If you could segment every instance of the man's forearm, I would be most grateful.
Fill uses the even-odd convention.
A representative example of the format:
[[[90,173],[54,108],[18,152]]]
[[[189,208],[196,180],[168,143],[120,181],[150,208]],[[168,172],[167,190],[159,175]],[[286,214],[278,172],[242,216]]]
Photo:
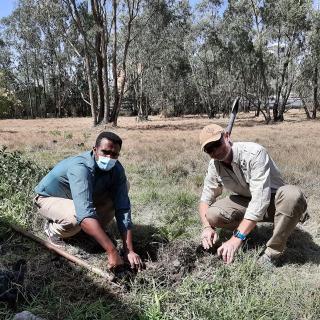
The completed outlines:
[[[210,224],[207,219],[206,217],[207,211],[208,213],[209,206],[208,204],[204,202],[200,202],[199,207],[199,214],[201,221],[203,227],[207,227],[211,225]]]
[[[116,249],[113,243],[102,228],[98,220],[97,220],[93,218],[85,218],[81,223],[80,225],[83,231],[94,238],[105,250],[109,253],[115,250],[117,250]]]
[[[253,230],[257,223],[256,221],[250,220],[244,218],[239,225],[237,229],[238,230],[243,234],[247,235]]]
[[[131,230],[127,230],[122,233],[121,234],[122,239],[123,243],[123,246],[124,250],[128,252],[133,251],[132,235],[132,231]]]

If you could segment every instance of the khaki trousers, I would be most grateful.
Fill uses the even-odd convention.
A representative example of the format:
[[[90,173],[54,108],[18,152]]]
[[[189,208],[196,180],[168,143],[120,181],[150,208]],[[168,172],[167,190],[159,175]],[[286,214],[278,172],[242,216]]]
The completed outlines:
[[[46,197],[38,195],[34,200],[40,214],[48,220],[52,222],[49,226],[51,231],[55,234],[62,238],[67,238],[73,236],[79,232],[80,232],[81,228],[79,224],[77,224],[75,207],[72,199],[68,199],[55,197]],[[106,197],[103,201],[96,203],[96,210],[100,223],[103,228],[107,226],[111,222],[115,215],[115,211],[113,205],[113,203],[110,197]]]
[[[262,221],[274,223],[273,234],[267,243],[266,254],[273,258],[279,257],[285,249],[288,238],[293,231],[298,222],[306,220],[308,215],[307,210],[307,205],[305,197],[299,187],[291,185],[286,185],[281,187],[277,190],[276,194],[272,194],[270,204],[266,213]],[[230,197],[219,200],[212,205],[209,209],[206,217],[211,226],[226,228],[232,230],[236,229],[244,217],[246,210],[251,199],[249,198],[237,195],[231,195]]]
[[[34,198],[34,202],[37,207],[40,214],[48,220],[52,222],[49,227],[52,232],[62,238],[67,238],[73,236],[79,232],[80,232],[81,228],[76,219],[76,213],[74,203],[72,199],[68,199],[56,197],[46,197],[38,195]],[[106,193],[97,197],[93,196],[93,201],[98,217],[101,226],[104,228],[112,221],[115,216],[115,209],[109,193]],[[129,193],[130,188],[130,184],[127,179],[127,188]]]

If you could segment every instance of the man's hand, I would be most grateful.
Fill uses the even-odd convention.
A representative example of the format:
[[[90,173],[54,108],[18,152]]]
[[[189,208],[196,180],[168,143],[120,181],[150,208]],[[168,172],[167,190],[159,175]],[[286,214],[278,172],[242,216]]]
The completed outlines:
[[[218,240],[218,236],[216,232],[212,227],[208,226],[203,229],[201,236],[203,248],[207,250],[208,249],[212,247],[216,242]]]
[[[124,264],[124,262],[122,258],[120,256],[117,250],[114,248],[115,249],[111,251],[107,254],[108,256],[108,268],[111,269]]]
[[[132,269],[135,269],[139,271],[143,269],[143,263],[139,255],[137,254],[133,251],[128,251],[127,253],[126,251],[125,257],[128,261],[129,262]]]
[[[239,239],[234,237],[231,237],[228,241],[224,243],[218,248],[217,252],[218,256],[221,256],[226,264],[229,264],[233,262],[235,254],[241,246],[242,244],[242,240]]]

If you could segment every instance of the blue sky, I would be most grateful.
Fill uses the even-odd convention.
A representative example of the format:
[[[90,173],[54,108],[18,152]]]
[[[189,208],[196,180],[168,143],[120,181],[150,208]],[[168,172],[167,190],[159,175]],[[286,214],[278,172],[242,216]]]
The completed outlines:
[[[15,6],[17,2],[16,0],[0,0],[0,18],[7,16],[11,13]],[[320,0],[313,0],[314,6],[316,8],[318,7],[319,3]],[[190,0],[191,2],[196,3],[197,3],[197,0]]]
[[[15,6],[16,2],[16,0],[0,0],[0,18],[7,16],[11,13]]]

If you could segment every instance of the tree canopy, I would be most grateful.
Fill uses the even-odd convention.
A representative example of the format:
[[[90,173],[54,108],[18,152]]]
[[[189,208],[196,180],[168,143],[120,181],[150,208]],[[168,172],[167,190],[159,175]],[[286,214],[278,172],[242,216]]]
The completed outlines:
[[[187,0],[51,0],[18,0],[11,15],[1,20],[0,45],[0,118],[29,117],[91,116],[93,125],[110,122],[117,126],[117,118],[121,112],[147,119],[149,114],[162,114],[166,116],[204,113],[213,118],[219,113],[228,113],[234,96],[240,96],[243,110],[255,109],[257,115],[262,113],[266,121],[283,121],[288,104],[296,99],[300,101],[308,118],[316,118],[316,113],[319,108],[319,76],[320,44],[318,35],[320,26],[319,11],[313,8],[311,0],[203,0],[192,6]]]

